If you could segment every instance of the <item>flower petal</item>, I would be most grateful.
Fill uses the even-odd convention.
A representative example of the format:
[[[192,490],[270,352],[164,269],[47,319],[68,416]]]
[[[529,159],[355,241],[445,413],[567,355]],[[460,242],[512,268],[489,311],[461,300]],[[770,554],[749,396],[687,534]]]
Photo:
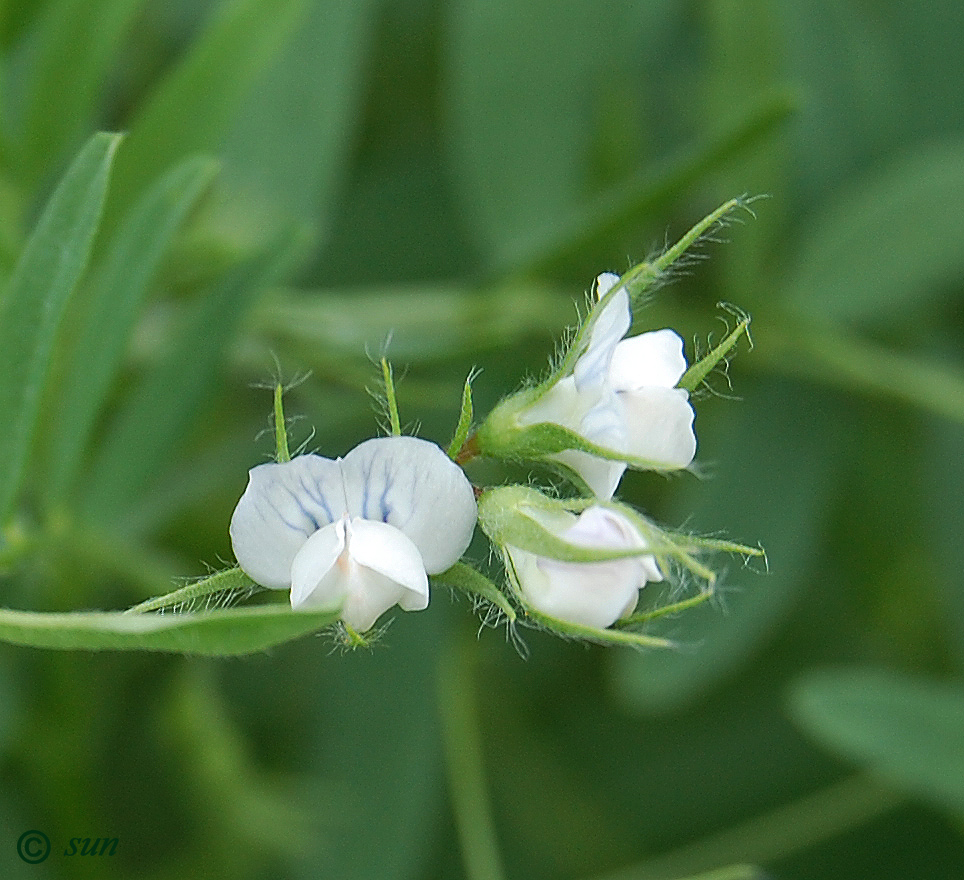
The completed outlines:
[[[692,461],[696,452],[696,438],[693,430],[694,412],[685,390],[671,388],[645,387],[637,391],[624,392],[619,395],[625,407],[630,434],[626,450],[630,456],[644,460],[657,469],[674,469],[687,467]]]
[[[634,608],[642,581],[638,573],[640,566],[635,560],[628,559],[594,563],[565,563],[537,556],[514,547],[507,547],[519,588],[526,600],[536,609],[549,616],[573,623],[602,628],[610,626],[631,607]]]
[[[603,298],[619,280],[619,276],[614,273],[608,272],[604,272],[596,277],[594,287],[595,296],[598,301]]]
[[[577,390],[581,392],[585,389],[602,385],[607,379],[612,358],[617,345],[631,326],[632,320],[629,297],[624,287],[611,294],[604,304],[598,306],[599,314],[593,316],[588,345],[578,358],[573,370],[573,376]]]
[[[461,557],[471,540],[477,518],[477,508],[472,487],[462,470],[436,444],[413,437],[395,436],[365,441],[353,449],[339,462],[343,475],[347,508],[352,516],[394,526],[412,541],[418,550],[429,574],[440,573],[453,565]]]
[[[340,469],[336,462],[314,455],[303,455],[284,463],[268,463],[257,466],[249,471],[249,482],[232,516],[230,532],[234,552],[240,566],[254,581],[265,587],[286,588],[290,585],[290,573],[293,560],[309,536],[340,517],[346,508]]]
[[[669,328],[645,333],[623,340],[616,346],[610,366],[609,375],[610,385],[617,391],[635,390],[645,386],[675,387],[688,367],[683,351],[683,341],[679,335]]]
[[[591,392],[579,393],[572,377],[565,377],[557,382],[533,403],[520,413],[518,419],[520,424],[526,426],[544,423],[556,424],[578,432],[583,417],[597,397]]]
[[[564,562],[539,556],[512,546],[506,548],[509,554],[518,587],[527,601],[539,611],[561,620],[602,628],[608,627],[634,609],[638,600],[638,591],[649,580],[663,580],[653,557],[644,556],[589,563]],[[559,536],[577,546],[619,549],[645,549],[647,545],[643,537],[627,519],[614,511],[595,506],[585,509]]]
[[[318,530],[305,542],[296,555],[291,566],[291,590],[290,599],[293,610],[304,607],[338,607],[344,603],[349,591],[348,562],[346,554],[347,542],[347,516]]]
[[[398,529],[385,523],[359,519],[354,519],[351,523],[350,553],[357,564],[387,578],[405,590],[397,602],[405,611],[422,610],[429,604],[429,589],[427,576],[422,557],[416,545]]]
[[[361,632],[369,630],[384,612],[397,603],[407,610],[421,610],[428,606],[428,583],[419,552],[412,542],[391,525],[346,517],[318,531],[305,544],[293,562],[291,601],[293,608],[310,607],[341,607],[341,616],[345,623]]]
[[[605,459],[594,456],[579,450],[566,450],[550,457],[560,462],[575,471],[597,498],[611,499],[627,467],[624,462]]]

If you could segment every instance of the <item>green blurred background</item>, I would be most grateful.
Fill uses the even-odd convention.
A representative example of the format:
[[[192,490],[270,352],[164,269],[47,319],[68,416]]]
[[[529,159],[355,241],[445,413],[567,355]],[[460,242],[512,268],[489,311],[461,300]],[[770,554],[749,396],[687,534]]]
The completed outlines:
[[[761,865],[775,879],[964,877],[964,356],[964,6],[957,0],[621,0],[164,0],[8,0],[0,9],[0,273],[9,276],[41,208],[70,160],[95,130],[124,131],[84,293],[103,283],[114,229],[161,175],[197,154],[216,158],[220,172],[198,163],[183,218],[162,231],[131,326],[114,330],[124,353],[71,479],[49,477],[68,430],[58,390],[74,377],[71,312],[56,341],[24,488],[4,533],[0,606],[42,611],[124,607],[231,560],[227,524],[250,467],[271,455],[268,383],[312,373],[286,395],[296,443],[336,456],[377,430],[366,390],[390,334],[403,423],[442,444],[452,435],[462,380],[477,365],[477,413],[541,368],[594,276],[646,258],[730,196],[768,194],[670,284],[636,317],[639,330],[673,325],[689,340],[721,336],[719,301],[750,311],[754,342],[696,403],[701,478],[628,474],[620,493],[660,522],[766,547],[770,571],[729,562],[718,600],[665,624],[679,651],[644,653],[585,647],[526,630],[527,661],[500,628],[481,631],[468,603],[437,591],[427,613],[399,616],[374,650],[341,653],[322,635],[230,661],[157,654],[59,653],[0,644],[0,872],[4,877],[461,878],[576,878],[670,880],[737,864]],[[41,866],[20,861],[15,842],[26,829],[45,830],[55,851]],[[60,856],[70,837],[118,837],[114,857]],[[477,468],[476,481],[499,479],[496,469]]]

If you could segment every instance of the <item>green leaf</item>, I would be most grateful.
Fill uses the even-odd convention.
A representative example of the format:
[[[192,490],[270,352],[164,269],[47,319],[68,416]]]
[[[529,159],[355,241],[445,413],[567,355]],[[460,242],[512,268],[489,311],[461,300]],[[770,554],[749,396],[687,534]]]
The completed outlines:
[[[195,304],[190,315],[163,358],[133,391],[121,408],[112,427],[98,445],[96,457],[91,468],[84,508],[89,514],[102,521],[116,519],[118,509],[133,501],[170,459],[179,442],[190,429],[199,408],[215,386],[219,366],[247,305],[266,286],[276,280],[303,245],[303,240],[289,230],[261,252],[237,266]]]
[[[847,759],[855,761],[904,791],[924,798],[961,816],[964,809],[964,686],[915,678],[890,671],[866,669],[845,669],[811,673],[798,681],[790,693],[790,709],[795,720],[815,739]]]
[[[704,137],[667,158],[656,162],[608,189],[582,202],[564,214],[540,219],[539,223],[503,243],[487,271],[494,278],[540,270],[571,259],[575,253],[592,254],[597,265],[600,253],[624,259],[624,252],[615,253],[614,247],[626,230],[651,217],[699,181],[745,152],[775,136],[793,111],[794,103],[785,93],[766,95],[734,120],[727,120]]]
[[[216,172],[217,165],[209,160],[195,158],[182,163],[163,176],[135,205],[121,224],[100,267],[86,287],[68,361],[63,370],[62,387],[57,389],[59,408],[53,419],[48,494],[52,499],[60,498],[74,479],[96,418],[102,407],[128,343],[139,311],[161,260],[178,228]]]
[[[516,237],[545,224],[545,218],[567,212],[582,200],[587,182],[587,157],[591,139],[592,103],[629,40],[624,3],[600,4],[591,0],[567,2],[564,14],[549,0],[521,3],[510,0],[458,0],[453,5],[445,63],[447,76],[447,118],[453,162],[468,217],[482,243],[498,251]]]
[[[90,128],[96,104],[111,65],[116,59],[116,52],[143,0],[58,0],[45,8],[43,21],[36,38],[38,52],[28,74],[23,143],[23,167],[26,174],[37,178],[61,158],[65,150],[72,148],[83,131]]]
[[[442,288],[428,285],[341,289],[318,291],[310,290],[280,298],[266,298],[254,311],[253,322],[258,328],[304,346],[342,365],[348,358],[363,359],[366,348],[378,350],[391,335],[391,353],[396,362],[425,361],[485,351],[501,351],[521,344],[536,334],[544,334],[547,326],[561,327],[573,317],[572,300],[545,286],[515,285],[485,291],[484,295],[470,288]]]
[[[326,214],[347,164],[353,132],[361,117],[358,109],[374,19],[374,0],[356,0],[350,4],[336,0],[314,0],[293,35],[253,85],[224,141],[225,181],[229,187],[244,188],[281,206],[294,216],[310,220]]]
[[[255,78],[271,60],[304,11],[308,0],[240,0],[222,4],[186,56],[163,81],[131,122],[128,145],[117,168],[116,181],[117,196],[111,200],[112,212],[132,200],[146,182],[174,163],[191,155],[215,150],[233,121]]]
[[[320,611],[294,611],[282,605],[264,605],[206,612],[171,614],[132,614],[117,612],[42,613],[0,609],[0,640],[24,646],[63,650],[148,650],[219,656],[246,654],[262,650],[316,631],[339,620],[340,609]]]
[[[964,271],[964,218],[958,208],[964,199],[964,144],[958,141],[925,148],[850,188],[836,203],[821,213],[803,239],[796,265],[786,282],[785,299],[796,308],[824,319],[866,323],[894,320],[948,292],[947,286],[956,282]]]
[[[933,529],[937,539],[935,556],[938,567],[937,590],[942,609],[940,623],[948,639],[950,649],[957,662],[958,670],[964,672],[964,591],[961,587],[961,576],[964,571],[964,545],[960,539],[964,531],[964,494],[959,490],[964,483],[964,430],[959,426],[936,422],[930,428],[928,440],[924,448],[926,472],[925,497],[929,506],[928,525]]]
[[[0,424],[4,425],[0,435],[0,520],[6,516],[19,485],[32,438],[58,328],[71,295],[85,269],[100,219],[113,157],[121,135],[102,133],[94,135],[75,159],[51,197],[29,239],[0,300]]]

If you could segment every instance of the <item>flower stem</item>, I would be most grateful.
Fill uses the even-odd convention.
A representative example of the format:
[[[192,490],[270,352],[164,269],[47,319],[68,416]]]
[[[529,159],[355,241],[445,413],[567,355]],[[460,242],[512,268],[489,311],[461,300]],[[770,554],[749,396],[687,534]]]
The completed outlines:
[[[735,860],[765,865],[799,852],[877,818],[903,803],[903,796],[883,787],[863,775],[854,775],[815,793],[665,854],[632,867],[598,878],[598,880],[664,880],[671,877],[686,877]]]
[[[438,673],[438,694],[444,741],[447,776],[463,858],[466,877],[470,880],[504,880],[505,876],[485,779],[478,713],[474,698],[473,679],[475,642],[464,638],[443,653]]]

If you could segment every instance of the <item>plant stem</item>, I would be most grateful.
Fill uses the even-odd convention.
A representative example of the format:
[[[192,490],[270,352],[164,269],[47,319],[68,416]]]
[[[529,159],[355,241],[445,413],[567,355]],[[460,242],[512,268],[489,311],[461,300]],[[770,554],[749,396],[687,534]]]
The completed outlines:
[[[603,880],[665,880],[669,878],[684,877],[727,863],[768,864],[808,848],[875,819],[900,805],[905,798],[862,775],[854,775],[815,793],[655,858],[598,879]]]
[[[447,651],[443,652],[438,674],[439,707],[442,724],[448,782],[463,858],[466,877],[470,880],[504,880],[504,873],[485,779],[478,713],[474,698],[473,680],[475,643],[463,638],[451,643]]]

